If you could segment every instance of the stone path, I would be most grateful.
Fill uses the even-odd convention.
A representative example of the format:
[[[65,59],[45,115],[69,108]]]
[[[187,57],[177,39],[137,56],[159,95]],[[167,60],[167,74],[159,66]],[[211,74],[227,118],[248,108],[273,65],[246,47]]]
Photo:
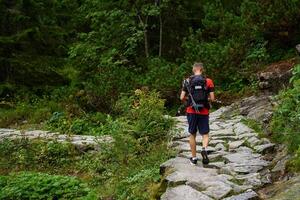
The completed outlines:
[[[92,150],[100,150],[101,144],[104,143],[108,143],[112,141],[112,138],[109,136],[97,136],[99,137],[84,135],[68,135],[39,130],[29,131],[23,131],[12,129],[8,129],[0,128],[0,141],[6,139],[12,140],[25,138],[26,139],[35,139],[50,140],[54,140],[58,142],[69,142],[74,145],[79,149],[83,151]]]
[[[241,122],[242,116],[232,116],[225,119],[222,114],[231,108],[225,107],[213,112],[210,116],[210,145],[208,149],[210,161],[209,165],[203,166],[200,159],[196,167],[189,164],[190,151],[188,141],[187,121],[185,116],[176,117],[178,130],[172,145],[178,150],[178,156],[169,160],[161,165],[161,173],[165,176],[165,180],[168,185],[166,192],[161,197],[162,200],[208,200],[215,199],[238,200],[245,200],[258,198],[258,194],[254,190],[270,182],[270,172],[268,169],[269,161],[264,160],[264,154],[273,149],[274,145],[267,138],[259,138],[256,132]],[[201,150],[201,136],[197,135],[197,151]],[[199,153],[197,157],[202,157]]]

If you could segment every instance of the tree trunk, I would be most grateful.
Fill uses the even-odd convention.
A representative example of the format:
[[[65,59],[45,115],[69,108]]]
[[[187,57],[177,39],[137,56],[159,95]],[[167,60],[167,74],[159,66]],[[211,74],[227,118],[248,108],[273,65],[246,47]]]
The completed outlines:
[[[160,25],[159,36],[159,57],[161,57],[162,53],[162,32],[163,34],[162,28],[163,30],[162,17],[160,13],[159,18]]]
[[[148,16],[145,18],[145,23],[143,20],[141,16],[139,14],[138,16],[139,20],[142,25],[143,29],[144,37],[144,42],[145,54],[148,59],[149,55],[149,51],[148,38],[147,30]]]
[[[145,50],[145,54],[148,59],[149,56],[149,52],[148,41],[148,37],[147,30],[145,27],[144,32],[144,40]]]

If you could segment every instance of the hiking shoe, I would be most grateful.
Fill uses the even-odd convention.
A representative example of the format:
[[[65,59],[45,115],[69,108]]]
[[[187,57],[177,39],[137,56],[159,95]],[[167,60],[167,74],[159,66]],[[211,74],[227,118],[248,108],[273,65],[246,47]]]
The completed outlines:
[[[190,164],[194,166],[197,164],[197,159],[193,159],[192,157],[188,160],[190,160]]]
[[[208,158],[207,151],[206,150],[202,150],[201,153],[203,160],[202,158],[202,163],[205,165],[209,164],[209,159]]]

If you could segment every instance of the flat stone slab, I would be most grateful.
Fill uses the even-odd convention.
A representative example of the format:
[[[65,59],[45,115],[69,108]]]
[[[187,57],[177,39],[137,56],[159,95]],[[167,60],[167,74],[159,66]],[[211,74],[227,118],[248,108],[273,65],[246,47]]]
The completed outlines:
[[[52,140],[63,143],[67,142],[72,144],[82,151],[91,150],[89,149],[96,150],[100,150],[101,148],[101,144],[105,143],[109,143],[113,142],[113,140],[111,136],[100,136],[78,135],[66,135],[57,133],[53,133],[48,131],[39,130],[29,131],[21,131],[13,129],[0,129],[0,142],[5,139],[12,140],[21,139],[25,139],[36,140],[34,139],[43,140]]]
[[[250,200],[258,198],[258,194],[252,190],[251,189],[243,193],[238,195],[234,195],[223,199],[224,200]]]
[[[211,200],[213,199],[209,197],[201,192],[198,191],[189,186],[185,185],[181,185],[173,188],[168,188],[166,192],[161,196],[161,200]]]
[[[236,134],[234,133],[232,128],[226,128],[228,129],[223,129],[216,131],[210,131],[209,135],[210,134],[212,136],[233,136]]]
[[[247,133],[253,132],[255,131],[244,124],[240,122],[234,125],[234,130],[237,135],[239,135]]]
[[[243,140],[239,140],[237,141],[229,142],[228,145],[229,145],[229,149],[235,149],[241,146],[245,141]]]
[[[254,147],[255,150],[260,153],[264,153],[269,150],[272,150],[273,149],[275,145],[272,143],[269,143],[260,145]]]
[[[242,116],[237,116],[231,117],[229,112],[233,107],[228,107],[219,109],[210,115],[210,139],[208,149],[210,162],[207,166],[202,164],[202,157],[200,153],[202,149],[202,137],[198,134],[196,138],[198,163],[194,166],[191,165],[189,159],[191,156],[187,127],[188,127],[185,116],[180,118],[177,127],[181,127],[180,132],[181,138],[173,140],[173,145],[178,151],[178,155],[171,159],[161,165],[161,174],[165,175],[165,180],[168,186],[167,191],[162,195],[161,199],[166,200],[182,200],[213,199],[242,200],[255,199],[259,197],[253,190],[267,183],[265,180],[271,173],[267,168],[270,162],[263,159],[263,154],[273,148],[273,145],[266,139],[259,138],[257,133],[242,122]]]

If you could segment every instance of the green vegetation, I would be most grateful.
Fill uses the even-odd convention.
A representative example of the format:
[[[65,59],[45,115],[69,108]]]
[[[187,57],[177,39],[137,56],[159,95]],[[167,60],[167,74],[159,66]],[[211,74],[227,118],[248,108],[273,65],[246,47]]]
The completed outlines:
[[[16,174],[11,174],[8,176],[0,176],[0,184],[1,188],[0,193],[0,199],[14,199],[18,200],[27,199],[50,199],[54,198],[61,199],[95,199],[95,192],[86,185],[76,178],[72,177],[45,174],[41,173],[24,172]]]
[[[29,141],[3,141],[0,145],[0,185],[11,191],[22,190],[24,196],[27,190],[17,183],[23,180],[34,185],[37,179],[43,177],[50,182],[54,178],[60,185],[60,180],[64,181],[66,175],[76,176],[74,187],[83,184],[97,192],[74,194],[71,185],[58,195],[73,195],[72,198],[86,197],[92,199],[143,199],[156,198],[164,186],[158,173],[159,164],[168,159],[173,153],[168,147],[173,121],[163,116],[167,113],[174,113],[179,104],[178,93],[182,80],[191,73],[191,64],[197,60],[204,63],[207,76],[213,79],[216,86],[216,94],[228,102],[255,91],[255,74],[268,63],[294,57],[294,47],[300,40],[300,0],[287,1],[219,0],[184,1],[178,0],[143,1],[75,0],[25,0],[21,1],[1,0],[0,5],[0,127],[6,127],[22,129],[35,128],[54,131],[67,134],[111,135],[115,140],[113,144],[103,148],[102,152],[82,154],[69,145],[55,142]],[[279,136],[278,140],[286,142],[291,138],[290,151],[295,152],[299,149],[298,124],[298,113],[299,74],[292,79],[294,87],[280,94],[282,102],[273,120],[274,134]],[[19,198],[15,192],[6,192],[4,198]],[[36,195],[43,190],[37,187]]]
[[[71,1],[51,0],[10,1],[5,0],[0,3],[0,22],[3,28],[0,32],[0,63],[0,97],[11,105],[11,109],[2,111],[7,113],[5,121],[0,123],[8,126],[21,125],[20,121],[38,123],[52,115],[53,109],[38,104],[47,104],[47,99],[60,112],[66,109],[73,115],[92,112],[110,113],[111,108],[121,93],[145,86],[151,90],[157,89],[167,101],[166,105],[170,107],[178,105],[177,94],[183,78],[190,73],[190,65],[196,61],[204,62],[207,75],[213,78],[219,91],[224,90],[224,98],[251,92],[255,73],[267,63],[295,56],[293,48],[300,39],[299,21],[300,1],[263,1],[245,0],[241,1],[203,0],[196,2],[188,2],[164,0],[160,1],[119,1],[115,2],[104,0]],[[25,103],[29,111],[20,116],[13,113],[16,109],[22,114],[20,101]],[[39,111],[32,111],[36,106]]]
[[[293,169],[299,171],[300,169],[300,122],[300,109],[299,105],[300,99],[300,65],[296,65],[293,72],[293,76],[291,80],[293,87],[282,92],[280,94],[278,97],[280,103],[273,116],[272,121],[271,128],[273,132],[273,136],[274,140],[278,142],[287,144],[289,151],[293,153],[295,157],[291,163]]]
[[[164,110],[164,101],[159,98],[159,94],[156,92],[137,90],[130,95],[123,95],[114,106],[114,110],[119,112],[118,117],[107,116],[98,126],[93,126],[89,127],[86,123],[91,123],[90,121],[82,123],[87,127],[94,131],[95,135],[112,135],[115,141],[114,143],[105,145],[100,152],[82,154],[70,144],[63,144],[53,141],[48,142],[36,140],[25,140],[27,139],[12,141],[6,140],[1,142],[0,149],[0,173],[7,176],[1,176],[0,185],[4,187],[5,191],[12,191],[10,192],[0,193],[1,199],[20,199],[19,195],[26,197],[32,193],[31,199],[39,195],[41,199],[51,197],[55,195],[60,195],[64,198],[87,196],[87,199],[107,198],[112,197],[118,199],[149,199],[149,193],[154,200],[160,193],[161,187],[164,187],[159,172],[159,168],[160,164],[175,154],[167,147],[174,121],[163,116]],[[79,187],[80,181],[76,179],[70,178],[70,183],[60,190],[54,190],[69,179],[60,176],[35,173],[31,173],[27,171],[41,172],[45,173],[77,176],[86,187],[81,188],[84,193],[74,193],[74,190]],[[50,128],[56,129],[63,123],[55,121],[53,115],[48,123]],[[35,191],[27,190],[25,187],[33,187]],[[22,181],[26,181],[27,185],[20,185]],[[21,193],[15,194],[15,190],[20,190]],[[49,188],[54,191],[49,193],[47,192]],[[98,191],[89,193],[86,191]],[[102,115],[96,119],[104,117]],[[36,183],[40,187],[35,187]],[[67,125],[70,122],[65,121]]]
[[[251,128],[261,137],[265,137],[264,132],[263,125],[255,120],[253,119],[246,118],[242,119],[242,122],[247,125],[247,126]]]

